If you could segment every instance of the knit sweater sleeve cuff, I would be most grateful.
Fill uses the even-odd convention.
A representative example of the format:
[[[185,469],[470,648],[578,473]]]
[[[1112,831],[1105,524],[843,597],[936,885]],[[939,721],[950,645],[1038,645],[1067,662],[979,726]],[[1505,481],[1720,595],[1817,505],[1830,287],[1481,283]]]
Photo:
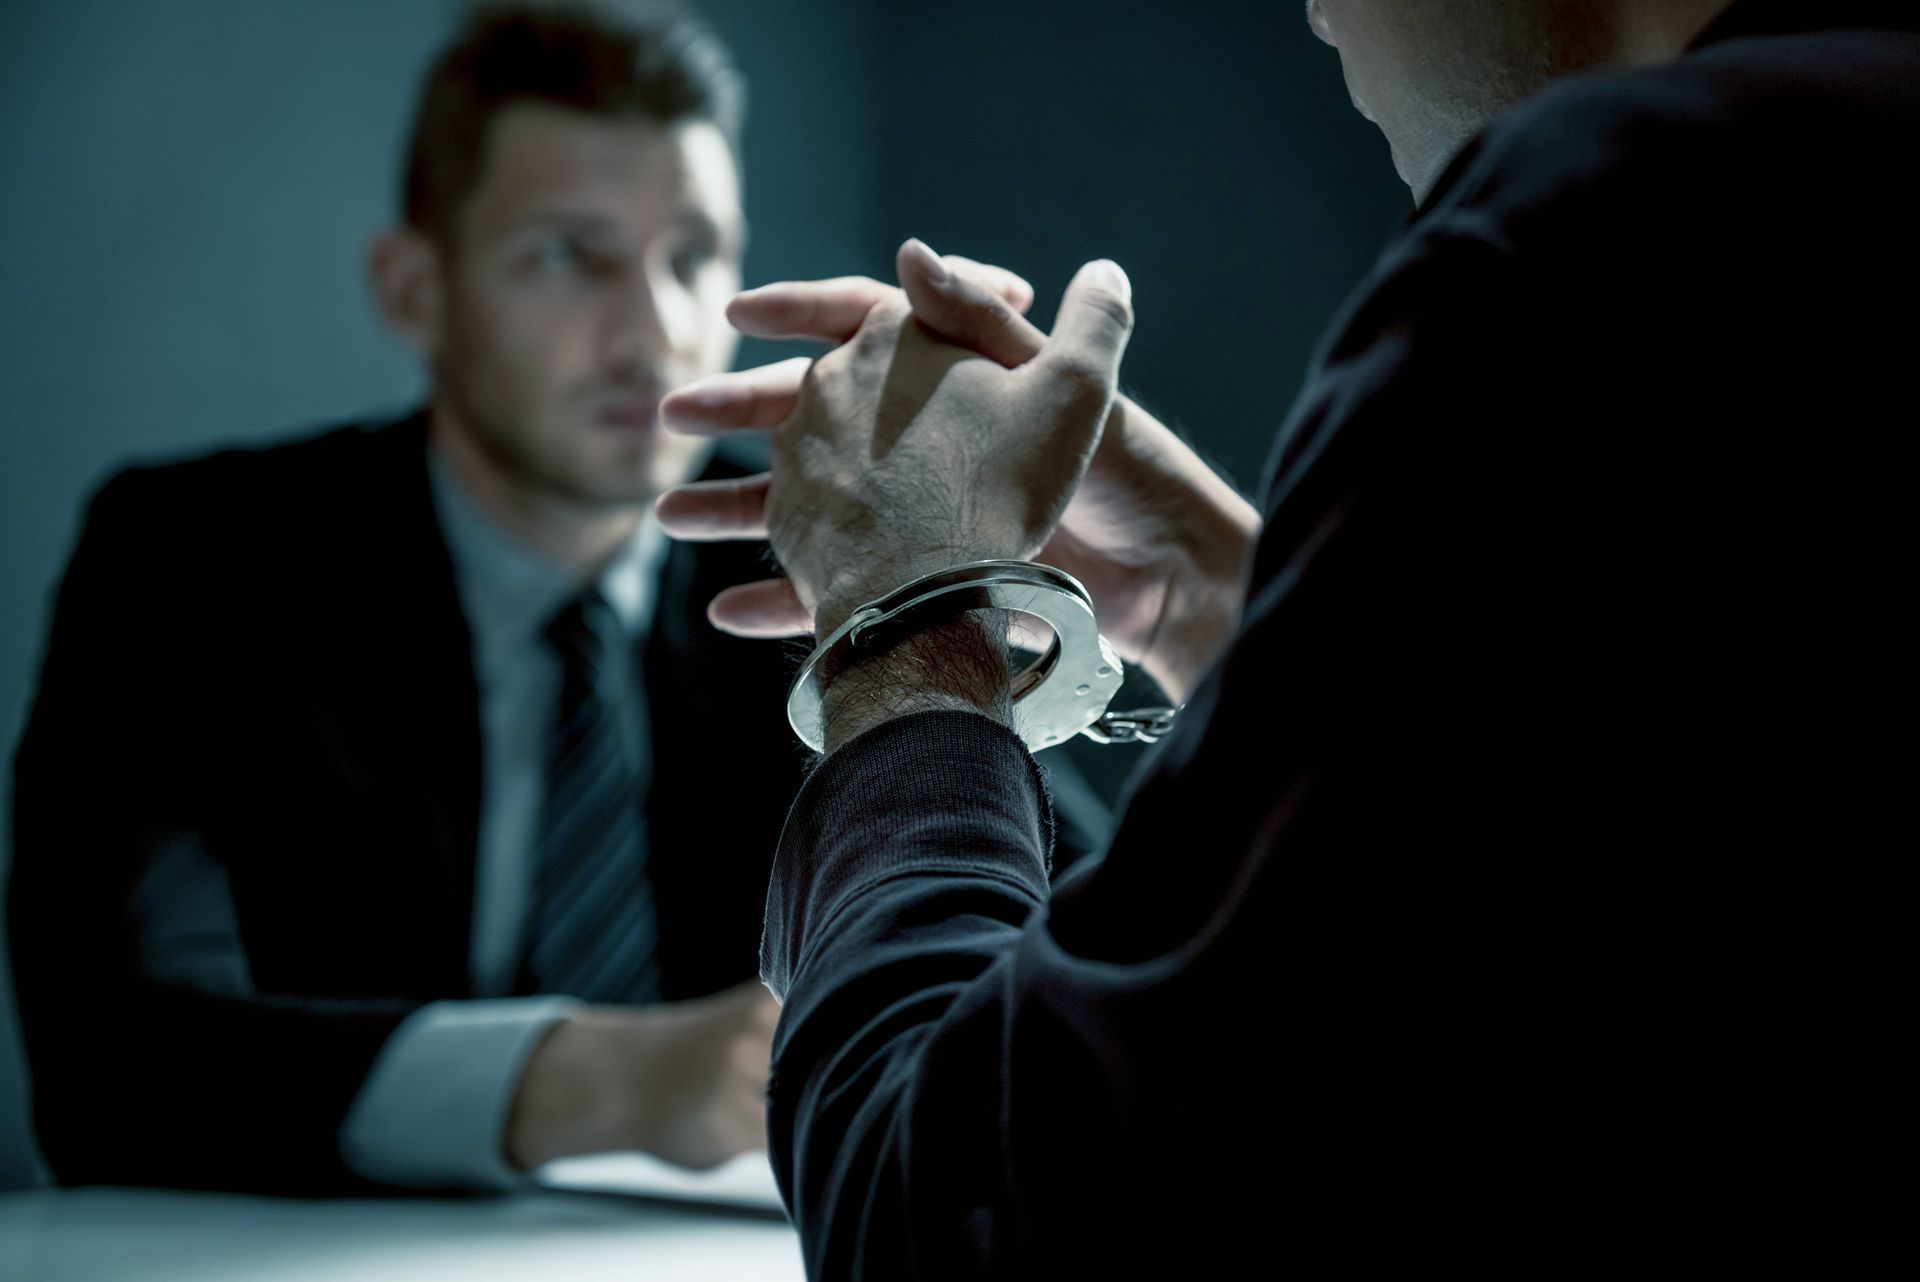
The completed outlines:
[[[1041,771],[1020,736],[991,717],[970,711],[940,710],[903,715],[867,731],[832,752],[805,783],[788,814],[772,870],[761,948],[761,978],[782,1001],[817,939],[844,906],[877,884],[919,872],[961,872],[999,876],[1045,900],[1054,835],[1053,806]]]

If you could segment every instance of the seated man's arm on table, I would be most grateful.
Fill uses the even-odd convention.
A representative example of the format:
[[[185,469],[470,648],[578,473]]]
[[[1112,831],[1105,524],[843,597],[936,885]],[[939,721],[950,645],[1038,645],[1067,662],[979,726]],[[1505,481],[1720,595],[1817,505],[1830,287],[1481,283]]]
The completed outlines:
[[[530,997],[482,1001],[436,1001],[412,1010],[385,1041],[339,1129],[340,1152],[350,1173],[379,1184],[431,1188],[510,1188],[526,1182],[526,1173],[512,1162],[504,1143],[508,1118],[530,1057],[555,1025],[575,1012],[579,1004],[565,998]],[[234,915],[227,873],[198,843],[183,835],[155,845],[134,893],[131,925],[139,975],[152,983],[242,1000],[254,994],[249,964]]]
[[[10,919],[21,1020],[33,1076],[37,1127],[44,1154],[61,1181],[318,1192],[367,1180],[454,1185],[500,1183],[511,1178],[498,1153],[504,1098],[532,1044],[559,1013],[550,1002],[506,1007],[256,992],[233,910],[227,870],[198,837],[199,814],[219,796],[194,745],[202,732],[193,687],[192,627],[178,625],[177,576],[191,565],[167,548],[166,522],[131,476],[109,484],[97,498],[59,594],[39,694],[16,762]],[[341,1130],[358,1096],[357,1126]]]

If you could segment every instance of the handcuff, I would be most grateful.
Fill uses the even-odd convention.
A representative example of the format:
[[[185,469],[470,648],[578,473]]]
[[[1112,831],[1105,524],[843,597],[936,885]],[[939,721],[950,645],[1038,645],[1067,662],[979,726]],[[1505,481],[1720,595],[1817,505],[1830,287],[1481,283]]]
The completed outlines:
[[[1013,728],[1034,753],[1080,734],[1098,743],[1153,742],[1169,732],[1179,709],[1165,705],[1111,713],[1106,708],[1122,684],[1124,669],[1113,646],[1099,631],[1090,594],[1076,578],[1052,566],[1017,560],[988,560],[962,564],[925,575],[854,611],[836,630],[817,644],[798,672],[788,695],[788,720],[796,733],[814,752],[824,751],[823,669],[831,658],[836,667],[882,652],[910,634],[975,609],[1006,609],[1030,615],[1048,624],[1054,636],[1045,653],[1025,671],[1014,675]]]

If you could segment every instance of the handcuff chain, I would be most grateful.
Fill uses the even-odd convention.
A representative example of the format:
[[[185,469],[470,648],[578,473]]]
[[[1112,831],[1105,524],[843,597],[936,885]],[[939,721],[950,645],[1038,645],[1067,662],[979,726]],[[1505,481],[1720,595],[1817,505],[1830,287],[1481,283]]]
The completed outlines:
[[[1135,742],[1153,743],[1170,732],[1179,709],[1174,707],[1156,706],[1120,712],[1108,711],[1080,732],[1097,743]]]

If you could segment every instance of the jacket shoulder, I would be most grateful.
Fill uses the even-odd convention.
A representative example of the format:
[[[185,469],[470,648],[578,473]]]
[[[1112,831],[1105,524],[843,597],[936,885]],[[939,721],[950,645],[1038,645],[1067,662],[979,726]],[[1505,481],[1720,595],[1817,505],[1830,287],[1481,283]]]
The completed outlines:
[[[1890,32],[1830,31],[1726,42],[1654,66],[1597,71],[1566,77],[1500,115],[1456,157],[1418,225],[1470,233],[1515,248],[1532,232],[1566,227],[1565,215],[1576,216],[1591,235],[1597,219],[1673,228],[1681,236],[1710,239],[1717,220],[1798,218],[1885,190],[1889,198],[1905,178],[1895,159],[1920,123],[1920,34]]]
[[[412,419],[397,421],[332,425],[291,439],[257,445],[233,446],[196,456],[139,463],[117,470],[98,486],[89,504],[88,524],[137,519],[156,531],[233,530],[233,521],[243,521],[256,530],[263,522],[269,529],[308,519],[317,504],[348,505],[410,448],[423,448],[423,429]]]

